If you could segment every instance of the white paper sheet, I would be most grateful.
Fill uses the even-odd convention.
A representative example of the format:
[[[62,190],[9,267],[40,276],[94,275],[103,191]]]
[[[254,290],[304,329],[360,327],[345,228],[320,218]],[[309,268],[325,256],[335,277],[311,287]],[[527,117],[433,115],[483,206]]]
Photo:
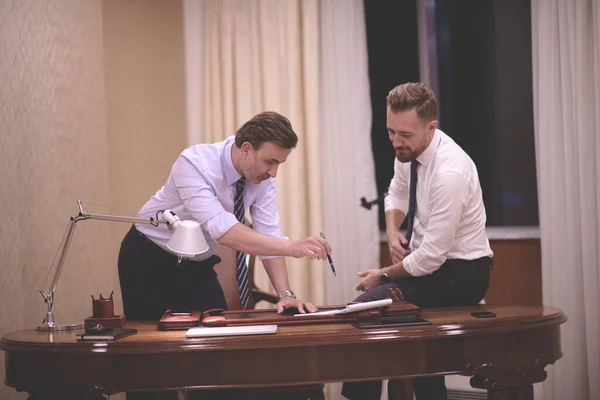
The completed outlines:
[[[204,327],[190,328],[186,333],[186,337],[198,337],[221,336],[243,335],[274,334],[277,330],[277,325],[251,325],[247,326],[214,327]]]
[[[393,300],[388,298],[388,299],[379,300],[367,302],[352,304],[347,305],[345,308],[323,311],[312,313],[298,314],[294,314],[294,316],[303,316],[326,315],[332,315],[343,314],[365,310],[370,309],[383,307],[392,304]]]

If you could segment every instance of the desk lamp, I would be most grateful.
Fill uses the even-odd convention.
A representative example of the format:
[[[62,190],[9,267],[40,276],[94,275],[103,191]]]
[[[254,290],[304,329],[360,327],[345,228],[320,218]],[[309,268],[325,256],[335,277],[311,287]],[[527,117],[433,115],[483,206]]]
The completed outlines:
[[[82,201],[78,200],[79,213],[71,218],[64,238],[58,250],[59,257],[49,293],[44,292],[43,287],[39,290],[48,308],[43,325],[36,327],[37,331],[54,331],[78,329],[82,328],[83,324],[57,325],[54,320],[53,308],[54,300],[54,295],[59,277],[72,239],[76,223],[83,220],[93,219],[122,222],[151,224],[156,227],[162,223],[166,224],[169,230],[175,231],[167,244],[167,248],[178,255],[180,260],[184,256],[189,257],[205,253],[209,248],[207,244],[200,225],[197,221],[189,220],[181,220],[172,210],[162,210],[157,213],[156,217],[144,218],[97,214],[88,213],[83,207]]]

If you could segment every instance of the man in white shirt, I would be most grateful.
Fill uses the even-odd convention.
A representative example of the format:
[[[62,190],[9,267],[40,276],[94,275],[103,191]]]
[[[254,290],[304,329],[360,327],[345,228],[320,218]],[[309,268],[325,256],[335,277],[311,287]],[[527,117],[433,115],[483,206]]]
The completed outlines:
[[[135,224],[122,241],[119,257],[119,274],[125,314],[129,320],[158,320],[170,306],[199,310],[215,308],[227,309],[227,304],[213,268],[221,259],[212,253],[220,246],[227,246],[241,253],[260,256],[279,298],[277,309],[280,314],[287,308],[297,308],[300,313],[317,311],[313,303],[297,300],[289,285],[285,257],[324,259],[331,250],[329,243],[317,235],[301,240],[289,240],[281,234],[276,206],[275,181],[279,166],[285,162],[298,140],[288,119],[276,112],[265,112],[255,116],[243,125],[236,134],[219,143],[194,145],[184,150],[177,159],[164,186],[153,195],[138,213],[138,217],[154,217],[160,210],[171,209],[183,220],[192,219],[200,223],[209,248],[207,253],[179,262],[177,255],[170,252],[166,245],[172,234],[163,224],[158,227],[142,224]],[[242,224],[234,214],[234,200],[239,180],[241,182],[240,193],[243,203],[243,211],[248,210],[252,218],[252,228]]]
[[[391,90],[387,97],[387,126],[389,137],[396,151],[395,170],[385,201],[386,235],[393,265],[380,269],[372,269],[359,273],[361,280],[356,290],[366,291],[354,301],[361,302],[386,298],[388,288],[398,288],[406,301],[424,307],[475,305],[482,300],[489,286],[489,273],[492,263],[492,253],[485,230],[486,215],[476,166],[468,155],[448,136],[438,128],[438,104],[434,92],[422,83],[405,83]],[[426,399],[432,400],[446,399],[447,395],[443,377],[412,379],[417,400]],[[377,383],[345,384],[343,394],[350,399],[377,398]],[[416,188],[413,217],[407,220],[409,227],[406,236],[399,229],[409,211],[411,174],[411,165],[416,171]]]

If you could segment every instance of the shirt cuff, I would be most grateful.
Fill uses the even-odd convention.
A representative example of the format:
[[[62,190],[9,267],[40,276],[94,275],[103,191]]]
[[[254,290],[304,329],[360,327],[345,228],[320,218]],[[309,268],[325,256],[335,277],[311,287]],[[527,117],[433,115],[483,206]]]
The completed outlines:
[[[233,214],[225,212],[223,212],[206,222],[206,229],[211,238],[216,241],[219,238],[239,222]]]
[[[284,258],[284,256],[259,256],[259,258],[261,261],[266,260],[280,258]]]
[[[406,272],[408,272],[411,276],[418,277],[426,275],[428,275],[422,271],[415,265],[411,261],[412,258],[410,254],[402,260],[402,264]]]
[[[399,210],[405,213],[408,209],[408,201],[402,200],[388,195],[384,199],[384,211],[386,211],[394,209],[395,210]]]

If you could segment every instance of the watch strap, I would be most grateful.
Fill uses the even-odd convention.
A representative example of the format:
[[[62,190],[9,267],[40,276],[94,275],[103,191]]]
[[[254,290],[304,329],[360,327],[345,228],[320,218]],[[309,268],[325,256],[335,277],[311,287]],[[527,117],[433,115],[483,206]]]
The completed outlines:
[[[280,294],[278,296],[278,301],[285,297],[290,297],[296,299],[296,295],[292,291],[288,289],[289,290],[286,290]]]
[[[384,283],[388,283],[392,282],[392,280],[388,274],[387,271],[388,267],[387,267],[380,269],[380,281]]]

